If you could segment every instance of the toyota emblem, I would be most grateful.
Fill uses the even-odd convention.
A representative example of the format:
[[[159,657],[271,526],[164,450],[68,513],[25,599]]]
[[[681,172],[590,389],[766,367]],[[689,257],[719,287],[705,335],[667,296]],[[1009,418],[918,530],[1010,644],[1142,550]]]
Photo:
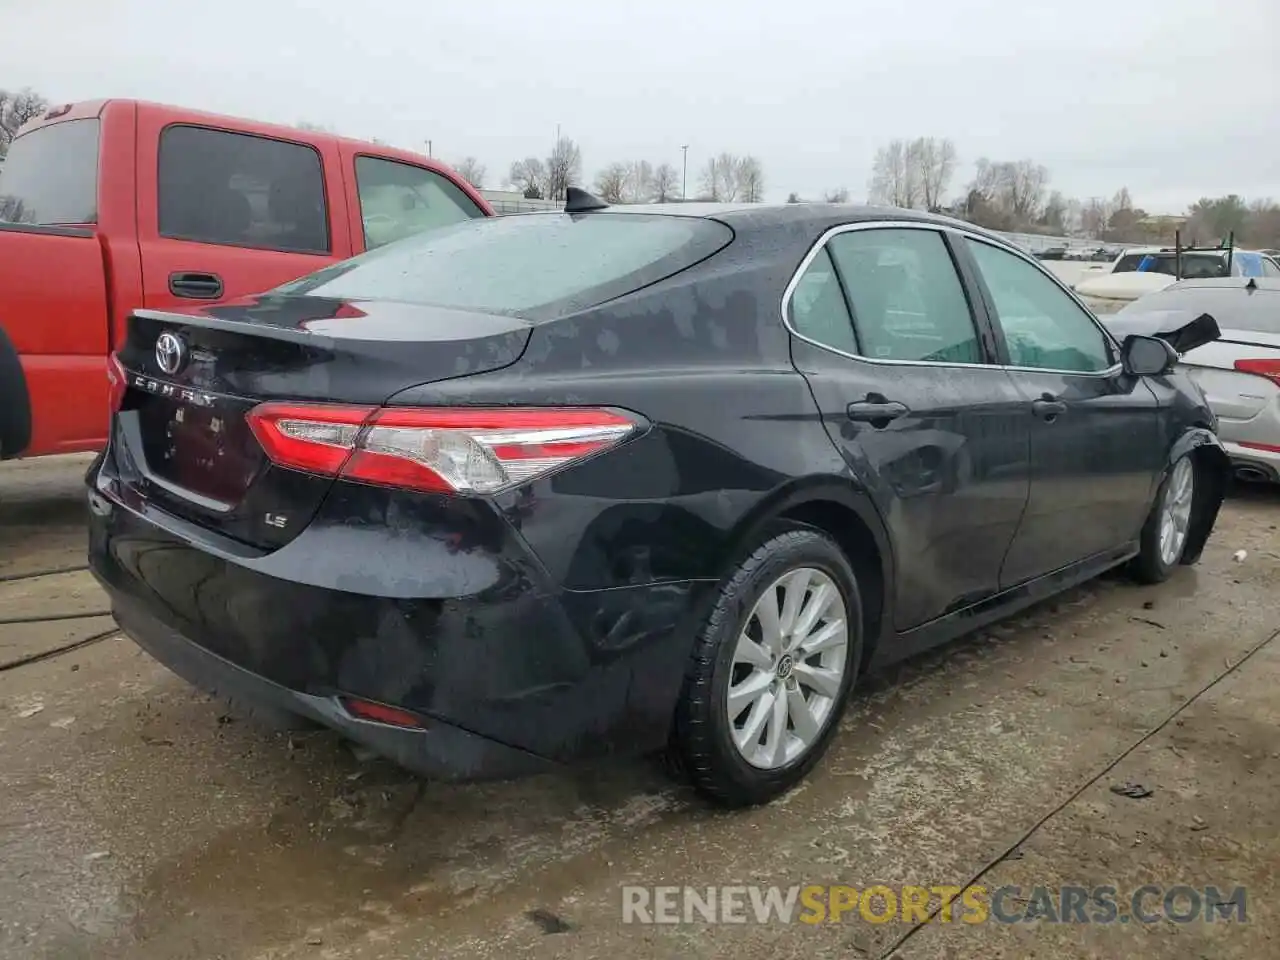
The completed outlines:
[[[171,332],[164,332],[157,339],[155,349],[155,357],[157,365],[162,372],[169,375],[177,374],[185,365],[187,361],[187,346],[181,337]]]

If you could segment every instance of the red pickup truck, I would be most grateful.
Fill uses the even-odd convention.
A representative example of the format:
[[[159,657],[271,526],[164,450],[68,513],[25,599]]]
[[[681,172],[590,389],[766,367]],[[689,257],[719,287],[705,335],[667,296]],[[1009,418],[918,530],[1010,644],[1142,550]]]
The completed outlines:
[[[105,443],[109,410],[108,355],[125,335],[124,321],[132,309],[206,303],[263,291],[324,266],[417,231],[494,213],[482,197],[450,169],[414,153],[326,134],[126,100],[107,100],[56,107],[26,126],[15,139],[0,170],[0,458],[96,450]]]

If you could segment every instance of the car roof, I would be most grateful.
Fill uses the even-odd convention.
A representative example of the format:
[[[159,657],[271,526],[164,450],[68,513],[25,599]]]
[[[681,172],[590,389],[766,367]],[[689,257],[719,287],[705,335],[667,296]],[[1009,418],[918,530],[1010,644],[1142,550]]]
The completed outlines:
[[[1241,291],[1258,290],[1273,292],[1280,292],[1280,278],[1268,277],[1244,277],[1235,276],[1229,277],[1193,279],[1179,281],[1165,288],[1164,293],[1192,289],[1220,289],[1227,290],[1236,289]]]
[[[818,231],[845,224],[864,222],[916,222],[957,229],[988,238],[1007,247],[1018,249],[1008,238],[965,221],[917,210],[852,204],[816,203],[744,203],[675,202],[671,203],[621,204],[578,215],[614,214],[675,216],[717,220],[733,227],[758,228],[791,225],[811,225]]]

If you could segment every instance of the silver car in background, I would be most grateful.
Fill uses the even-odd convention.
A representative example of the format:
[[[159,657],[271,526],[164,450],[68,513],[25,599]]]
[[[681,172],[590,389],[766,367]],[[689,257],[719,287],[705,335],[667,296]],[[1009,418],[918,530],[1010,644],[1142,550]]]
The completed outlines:
[[[1220,338],[1184,352],[1181,362],[1189,375],[1200,387],[1219,420],[1218,434],[1232,460],[1238,479],[1280,483],[1280,279],[1230,277],[1182,281],[1144,296],[1114,314],[1100,318],[1120,339],[1130,334],[1152,334],[1174,329],[1205,313],[1217,320]]]

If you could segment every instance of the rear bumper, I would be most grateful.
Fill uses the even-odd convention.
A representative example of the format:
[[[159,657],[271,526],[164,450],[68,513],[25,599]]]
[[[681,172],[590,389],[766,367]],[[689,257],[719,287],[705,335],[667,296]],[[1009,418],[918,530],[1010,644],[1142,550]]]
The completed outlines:
[[[133,500],[114,485],[108,457],[89,472],[90,566],[107,591],[122,629],[159,660],[196,685],[315,719],[415,770],[437,777],[470,779],[518,774],[586,757],[651,750],[665,743],[690,649],[690,622],[713,584],[693,581],[587,591],[566,591],[553,584],[512,527],[485,503],[460,504],[398,491],[362,490],[363,515],[354,517],[336,487],[308,528],[286,546],[268,553],[248,550]],[[407,709],[426,719],[426,730],[391,727],[353,718],[338,704],[342,695]]]
[[[228,698],[252,710],[262,708],[310,718],[379,753],[411,771],[439,780],[474,780],[526,776],[557,767],[543,758],[439,721],[429,721],[425,729],[408,729],[352,718],[335,697],[308,694],[286,688],[206,650],[156,619],[138,604],[111,590],[114,616],[123,631],[154,658],[195,687],[219,698]]]
[[[1269,451],[1243,445],[1239,443],[1224,439],[1223,446],[1231,461],[1233,471],[1238,475],[1258,474],[1250,479],[1265,480],[1275,483],[1280,483],[1280,451]]]

